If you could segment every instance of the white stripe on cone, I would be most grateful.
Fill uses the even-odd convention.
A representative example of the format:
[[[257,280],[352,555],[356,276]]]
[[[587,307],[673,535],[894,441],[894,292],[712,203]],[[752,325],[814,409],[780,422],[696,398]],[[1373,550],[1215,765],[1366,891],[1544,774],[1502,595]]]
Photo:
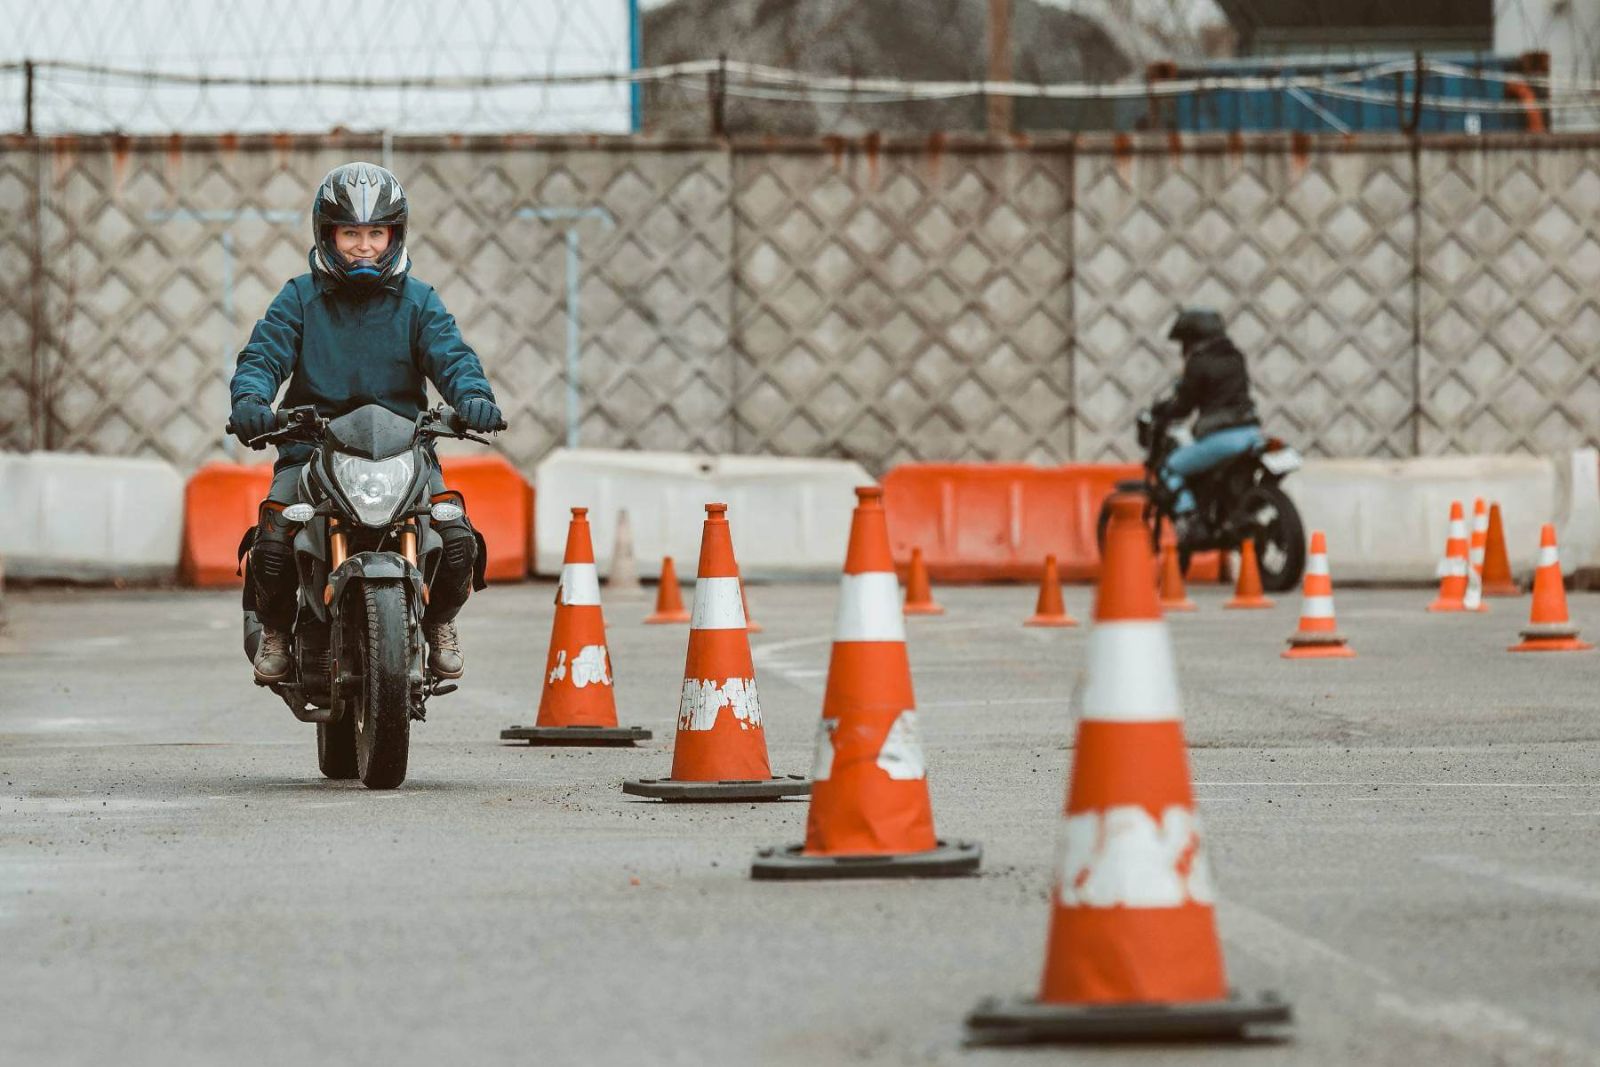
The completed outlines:
[[[1331,574],[1327,556],[1323,554],[1312,554],[1307,562],[1304,574],[1311,575],[1326,576]]]
[[[835,628],[835,641],[905,642],[905,624],[900,601],[900,588],[895,574],[891,572],[869,572],[860,574],[846,574],[842,576]]]
[[[1301,614],[1303,618],[1331,618],[1335,617],[1334,602],[1332,595],[1323,595],[1321,596],[1307,596],[1303,598],[1303,604]]]
[[[743,609],[739,578],[731,577],[709,577],[696,579],[690,627],[698,630],[747,629],[747,624]]]
[[[1174,908],[1190,903],[1214,905],[1217,895],[1208,862],[1198,815],[1190,808],[1174,805],[1164,808],[1159,823],[1142,805],[1120,805],[1067,816],[1063,825],[1055,891],[1062,905],[1070,907]]]
[[[1557,546],[1550,546],[1541,546],[1538,557],[1537,567],[1541,568],[1557,566],[1559,563]]]
[[[1097,623],[1088,633],[1088,680],[1082,694],[1082,720],[1121,722],[1147,722],[1176,720],[1182,717],[1170,636],[1164,622],[1144,620]]]
[[[595,563],[565,563],[562,568],[559,585],[560,604],[570,606],[597,606],[601,604],[597,569]]]

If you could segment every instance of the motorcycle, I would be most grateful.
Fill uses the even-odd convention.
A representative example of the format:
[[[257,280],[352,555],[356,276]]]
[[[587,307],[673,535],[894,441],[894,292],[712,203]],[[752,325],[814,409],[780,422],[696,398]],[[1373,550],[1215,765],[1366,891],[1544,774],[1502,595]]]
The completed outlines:
[[[1197,503],[1178,545],[1180,567],[1186,574],[1194,553],[1206,550],[1236,551],[1246,538],[1254,541],[1264,590],[1285,593],[1299,585],[1307,559],[1303,522],[1293,501],[1280,486],[1282,479],[1303,465],[1300,453],[1278,438],[1266,437],[1260,445],[1213,468],[1185,480]],[[1190,441],[1187,431],[1174,428],[1145,409],[1138,414],[1138,445],[1146,451],[1143,479],[1118,482],[1117,491],[1137,492],[1147,497],[1146,519],[1152,530],[1152,546],[1158,548],[1162,520],[1172,520],[1177,495],[1166,487],[1159,472],[1170,453]],[[1101,547],[1110,515],[1110,501],[1102,505],[1098,526]]]
[[[430,499],[430,442],[439,436],[490,444],[465,430],[450,407],[440,405],[411,420],[372,403],[333,419],[322,418],[311,406],[278,411],[275,429],[248,442],[251,448],[288,442],[307,442],[315,448],[301,475],[301,502],[284,507],[281,515],[291,524],[298,582],[298,604],[289,677],[266,686],[283,699],[298,720],[316,724],[319,769],[328,779],[359,779],[370,789],[395,789],[406,778],[411,720],[424,720],[427,700],[457,689],[427,671],[421,626],[428,593],[425,576],[434,572],[444,542],[431,524],[458,520],[465,514],[458,494]],[[263,629],[254,611],[245,610],[243,651],[253,662]],[[239,551],[243,560],[255,535],[253,527]]]

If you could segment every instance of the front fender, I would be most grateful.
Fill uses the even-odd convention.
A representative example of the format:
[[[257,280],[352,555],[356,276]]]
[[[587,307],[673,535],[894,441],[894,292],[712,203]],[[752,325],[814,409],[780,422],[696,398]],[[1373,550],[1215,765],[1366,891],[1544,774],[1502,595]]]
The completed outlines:
[[[424,582],[421,571],[396,552],[361,552],[348,557],[345,562],[329,576],[331,592],[330,603],[336,609],[341,606],[347,589],[366,581],[402,581],[406,584],[414,617],[420,621],[425,607]]]

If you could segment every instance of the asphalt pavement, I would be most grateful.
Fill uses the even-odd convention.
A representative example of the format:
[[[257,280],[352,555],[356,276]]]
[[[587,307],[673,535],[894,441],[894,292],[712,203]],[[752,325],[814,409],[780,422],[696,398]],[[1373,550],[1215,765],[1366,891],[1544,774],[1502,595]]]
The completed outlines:
[[[671,1064],[1493,1064],[1600,1063],[1600,654],[1508,655],[1527,602],[1495,600],[1485,616],[1427,616],[1428,590],[1338,590],[1339,620],[1360,655],[1350,662],[1284,662],[1277,655],[1297,615],[1293,596],[1269,612],[1222,612],[1223,589],[1191,589],[1202,610],[1173,620],[1194,778],[1220,894],[1219,919],[1232,984],[1279,991],[1297,1012],[1291,1037],[1245,1045],[976,1050],[963,1047],[961,1018],[981,997],[1036,990],[1072,729],[1070,698],[1083,670],[1084,630],[1023,630],[1034,591],[1017,586],[938,588],[946,616],[909,621],[910,646],[938,832],[983,844],[982,876],[948,881],[770,884],[747,877],[756,848],[801,839],[805,802],[673,807],[622,795],[622,779],[667,774],[687,628],[643,626],[646,601],[607,603],[620,720],[657,731],[638,749],[539,749],[500,743],[500,728],[533,721],[552,608],[550,584],[490,588],[470,603],[461,621],[469,675],[414,731],[409,781],[391,794],[317,776],[313,731],[248,679],[233,593],[44,589],[9,592],[0,661],[0,1060],[14,1064],[414,1063]],[[807,772],[828,657],[835,587],[824,583],[751,586],[751,611],[768,628],[752,642],[774,771]],[[1591,638],[1600,636],[1600,596],[1575,594],[1571,608]],[[1087,616],[1091,590],[1069,587],[1068,610]]]

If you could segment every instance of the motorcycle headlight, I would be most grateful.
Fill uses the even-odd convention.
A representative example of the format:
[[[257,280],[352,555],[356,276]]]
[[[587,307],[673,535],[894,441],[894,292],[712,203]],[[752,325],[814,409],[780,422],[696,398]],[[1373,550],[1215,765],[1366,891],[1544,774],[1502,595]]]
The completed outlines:
[[[378,461],[371,461],[345,454],[335,454],[333,465],[335,479],[362,523],[369,526],[387,525],[403,502],[415,471],[413,456],[409,453]]]

